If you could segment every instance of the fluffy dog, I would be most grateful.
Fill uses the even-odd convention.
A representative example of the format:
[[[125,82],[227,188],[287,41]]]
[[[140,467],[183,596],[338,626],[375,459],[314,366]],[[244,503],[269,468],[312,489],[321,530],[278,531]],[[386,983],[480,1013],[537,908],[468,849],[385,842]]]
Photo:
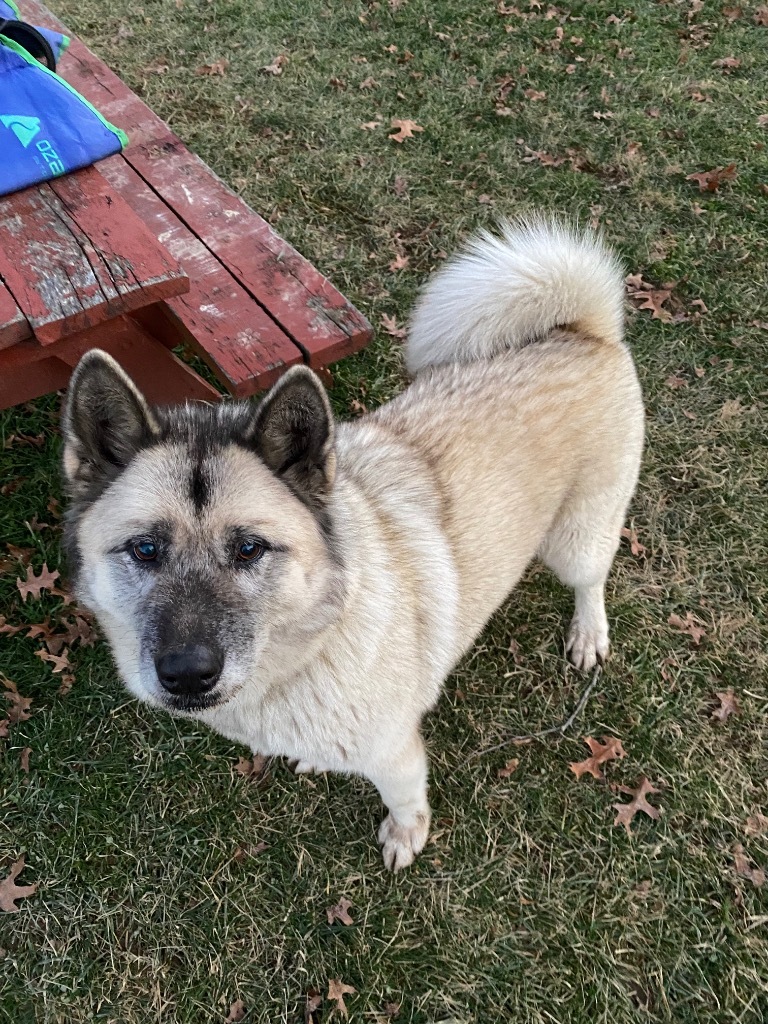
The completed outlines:
[[[98,616],[128,690],[151,705],[198,720],[258,753],[295,759],[299,769],[358,773],[375,783],[388,810],[378,835],[387,868],[402,869],[420,852],[428,836],[427,760],[419,723],[439,698],[443,681],[536,556],[576,593],[567,649],[575,666],[587,671],[609,653],[604,588],[639,471],[643,440],[643,401],[631,357],[623,342],[623,276],[617,259],[598,239],[546,220],[506,225],[498,238],[484,233],[436,274],[420,298],[411,322],[405,357],[415,382],[393,401],[355,422],[335,424],[324,389],[314,373],[303,367],[289,370],[261,402],[151,408],[115,360],[96,350],[83,357],[70,383],[64,418],[64,475],[70,496],[65,541],[79,599]]]

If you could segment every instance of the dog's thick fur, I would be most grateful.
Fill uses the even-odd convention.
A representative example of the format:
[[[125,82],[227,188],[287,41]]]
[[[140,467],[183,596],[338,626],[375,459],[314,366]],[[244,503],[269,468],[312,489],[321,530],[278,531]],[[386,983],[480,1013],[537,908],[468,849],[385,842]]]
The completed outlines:
[[[73,375],[64,417],[64,472],[70,495],[67,541],[78,597],[98,615],[128,689],[144,701],[196,718],[263,755],[286,755],[308,769],[359,773],[374,782],[389,810],[378,835],[388,867],[406,867],[423,846],[428,835],[427,761],[419,724],[438,699],[444,679],[537,555],[576,594],[567,647],[572,661],[586,671],[609,652],[604,587],[638,475],[643,439],[643,409],[639,385],[623,335],[623,280],[617,260],[598,240],[547,221],[506,226],[500,238],[484,235],[436,274],[416,306],[405,356],[416,380],[400,397],[364,418],[335,426],[323,388],[309,369],[290,369],[261,403],[151,409],[119,366],[102,352],[88,352]],[[220,652],[224,664],[215,687],[204,694],[173,696],[161,686],[156,665],[163,653],[189,649],[191,644]],[[251,565],[236,562],[241,538],[256,539],[264,553]],[[158,553],[151,565],[138,562],[135,545],[150,542]]]

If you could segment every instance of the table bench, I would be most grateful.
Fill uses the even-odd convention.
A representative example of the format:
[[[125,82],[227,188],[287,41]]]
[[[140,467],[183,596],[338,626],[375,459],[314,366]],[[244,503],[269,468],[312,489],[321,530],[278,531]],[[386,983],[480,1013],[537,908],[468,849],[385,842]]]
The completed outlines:
[[[369,323],[329,281],[220,180],[129,88],[75,37],[59,63],[58,72],[110,121],[128,132],[131,144],[125,151],[81,172],[0,199],[0,409],[64,386],[77,358],[91,346],[106,348],[125,366],[153,401],[219,397],[217,390],[170,350],[181,345],[202,359],[226,391],[241,398],[269,387],[288,366],[302,361],[317,369],[362,348],[373,335]],[[67,29],[37,0],[24,0],[24,19],[62,31]]]

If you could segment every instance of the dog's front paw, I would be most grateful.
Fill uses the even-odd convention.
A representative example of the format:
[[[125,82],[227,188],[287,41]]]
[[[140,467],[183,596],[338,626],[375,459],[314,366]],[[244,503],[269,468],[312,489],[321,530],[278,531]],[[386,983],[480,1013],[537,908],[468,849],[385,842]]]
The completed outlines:
[[[378,841],[382,846],[382,852],[385,866],[388,870],[397,871],[410,865],[423,848],[428,837],[430,821],[430,813],[428,810],[417,815],[415,825],[405,826],[398,823],[390,813],[381,824],[378,835]]]
[[[600,625],[592,626],[587,625],[574,618],[571,624],[566,650],[569,660],[579,671],[588,672],[598,664],[602,665],[608,656],[609,648],[609,642],[607,626]]]

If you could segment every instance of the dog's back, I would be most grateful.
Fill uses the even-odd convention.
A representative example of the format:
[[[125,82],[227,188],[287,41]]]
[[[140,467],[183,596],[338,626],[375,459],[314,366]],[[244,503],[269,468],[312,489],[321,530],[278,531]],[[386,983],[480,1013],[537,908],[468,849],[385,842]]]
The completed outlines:
[[[457,568],[460,598],[458,612],[459,648],[464,651],[537,553],[576,592],[600,590],[615,553],[628,502],[636,484],[643,441],[643,406],[632,360],[623,342],[623,278],[617,259],[595,239],[540,220],[532,225],[510,226],[502,237],[480,236],[466,253],[448,264],[430,283],[415,311],[405,358],[417,375],[414,383],[402,396],[376,413],[376,421],[410,442],[435,476],[443,499],[443,524]],[[607,629],[601,598],[593,597],[572,632],[574,659],[585,668],[607,652]],[[579,641],[584,628],[590,633],[583,652]]]

